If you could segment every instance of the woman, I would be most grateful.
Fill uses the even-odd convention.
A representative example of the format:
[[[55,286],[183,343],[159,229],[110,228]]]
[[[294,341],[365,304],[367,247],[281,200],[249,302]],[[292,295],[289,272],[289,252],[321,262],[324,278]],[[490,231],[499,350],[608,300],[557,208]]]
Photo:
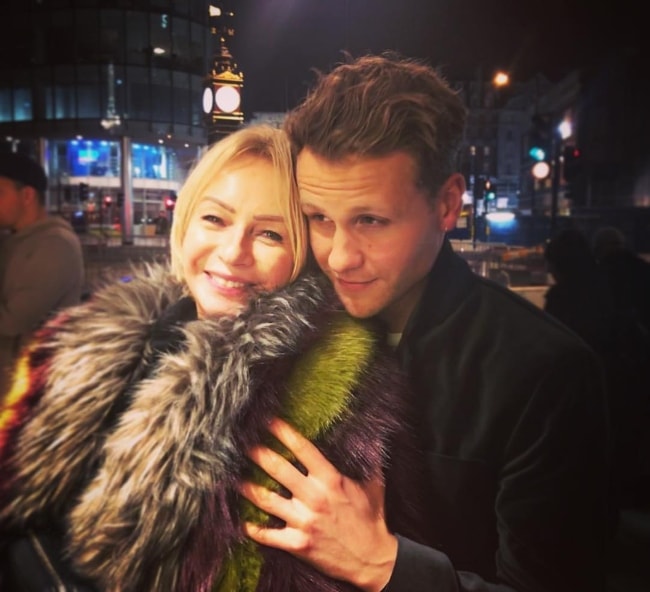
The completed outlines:
[[[0,525],[4,531],[22,532],[26,529],[60,536],[73,569],[94,589],[128,591],[349,590],[287,554],[256,546],[242,535],[241,520],[251,518],[271,525],[274,518],[257,514],[236,492],[249,467],[243,452],[269,438],[265,425],[278,414],[309,436],[342,471],[358,479],[368,479],[387,469],[388,449],[399,439],[391,461],[404,485],[411,474],[412,452],[406,442],[400,375],[383,351],[372,328],[343,314],[324,280],[303,272],[307,255],[306,232],[294,184],[290,148],[282,132],[262,125],[237,131],[209,149],[190,174],[178,197],[171,233],[171,268],[157,264],[137,273],[128,283],[117,283],[101,289],[86,304],[65,311],[44,327],[18,363],[13,388],[3,403],[0,421]],[[406,494],[395,512],[394,527],[404,532],[415,504]]]

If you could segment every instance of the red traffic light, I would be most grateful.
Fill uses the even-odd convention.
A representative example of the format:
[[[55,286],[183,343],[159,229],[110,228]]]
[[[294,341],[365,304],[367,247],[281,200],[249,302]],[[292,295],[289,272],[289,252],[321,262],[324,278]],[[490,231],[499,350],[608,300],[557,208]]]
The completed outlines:
[[[175,200],[170,197],[166,197],[164,202],[166,210],[170,211],[174,209],[175,205]]]
[[[104,195],[103,202],[106,207],[107,207],[111,205],[112,203],[112,197],[109,195],[105,196]]]

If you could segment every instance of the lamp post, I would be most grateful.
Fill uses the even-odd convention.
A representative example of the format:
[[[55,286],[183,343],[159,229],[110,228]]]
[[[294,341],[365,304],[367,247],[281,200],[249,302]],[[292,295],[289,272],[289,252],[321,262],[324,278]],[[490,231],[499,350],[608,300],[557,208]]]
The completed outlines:
[[[488,81],[483,78],[484,65],[479,65],[477,70],[476,79],[470,87],[469,105],[470,109],[475,109],[480,116],[473,130],[484,125],[481,121],[490,121],[493,125],[492,129],[497,129],[498,113],[501,101],[501,89],[510,84],[510,76],[505,70],[496,70]],[[487,153],[481,143],[473,141],[483,137],[483,132],[477,132],[476,136],[470,138],[469,155],[469,176],[471,181],[469,185],[472,189],[472,209],[471,230],[472,248],[476,249],[478,229],[478,217],[477,213],[479,200],[483,199],[483,212],[484,222],[487,209],[487,201],[484,197],[486,182],[498,181],[498,168],[493,162],[491,167],[489,160],[486,164]],[[495,155],[497,150],[490,150],[489,155]],[[479,148],[483,149],[481,156],[476,153]],[[486,222],[483,227],[487,229]]]
[[[558,198],[560,171],[560,163],[561,141],[559,133],[554,125],[552,136],[552,168],[551,191],[551,208],[550,229],[549,231],[551,239],[554,236],[557,222]]]

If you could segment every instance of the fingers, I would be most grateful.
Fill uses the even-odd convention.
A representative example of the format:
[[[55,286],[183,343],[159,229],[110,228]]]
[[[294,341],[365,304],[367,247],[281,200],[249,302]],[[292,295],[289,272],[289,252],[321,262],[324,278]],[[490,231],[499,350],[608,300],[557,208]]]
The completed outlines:
[[[248,451],[248,456],[252,462],[256,464],[260,469],[279,484],[291,492],[300,487],[301,482],[304,478],[305,474],[289,460],[279,453],[269,447],[259,446]]]
[[[239,490],[241,495],[257,508],[267,515],[274,516],[286,523],[285,515],[286,517],[289,511],[288,504],[288,499],[263,485],[261,485],[248,481],[241,484]]]
[[[315,445],[297,430],[285,421],[278,418],[273,418],[269,424],[268,428],[270,433],[276,437],[310,473],[310,463],[314,469],[318,466],[318,461],[323,458],[321,453]]]
[[[293,553],[299,553],[305,546],[305,538],[299,530],[287,527],[281,528],[268,528],[248,522],[244,524],[244,531],[247,536],[254,541],[260,544],[284,550]]]

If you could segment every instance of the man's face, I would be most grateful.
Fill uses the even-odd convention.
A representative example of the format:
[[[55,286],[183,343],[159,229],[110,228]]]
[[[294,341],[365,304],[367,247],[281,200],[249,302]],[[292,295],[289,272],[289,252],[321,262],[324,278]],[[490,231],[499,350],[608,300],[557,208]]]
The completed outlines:
[[[341,161],[332,162],[318,156],[305,148],[297,158],[297,177],[303,211],[309,222],[311,246],[318,264],[333,282],[338,295],[348,312],[355,317],[365,318],[377,315],[386,322],[390,332],[401,332],[423,291],[426,276],[433,265],[442,245],[445,232],[453,227],[460,209],[464,183],[460,175],[454,175],[447,180],[433,201],[425,191],[416,185],[416,166],[412,157],[402,152],[395,152],[383,157],[371,158],[351,157]]]
[[[25,214],[26,203],[24,193],[24,189],[18,189],[14,181],[8,178],[0,176],[0,228],[10,228],[16,231],[20,226],[21,221]]]

